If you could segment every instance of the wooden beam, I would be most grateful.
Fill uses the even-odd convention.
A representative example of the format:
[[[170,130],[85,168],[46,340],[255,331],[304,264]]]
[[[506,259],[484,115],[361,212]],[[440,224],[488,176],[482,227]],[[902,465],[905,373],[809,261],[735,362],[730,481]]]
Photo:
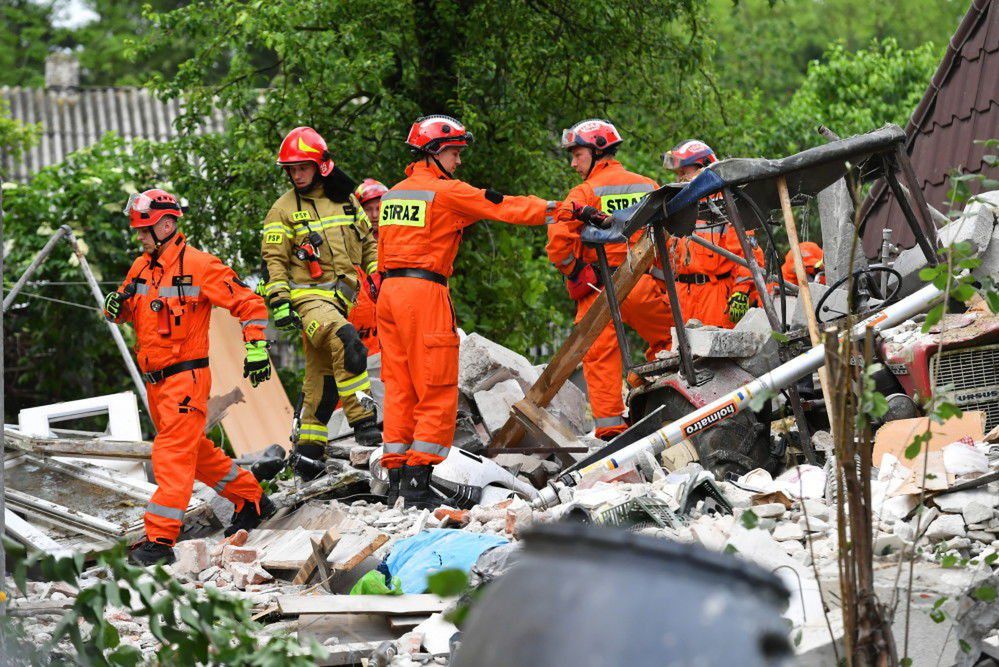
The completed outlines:
[[[297,573],[292,582],[294,584],[306,584],[319,565],[321,560],[324,565],[326,559],[340,538],[337,528],[331,528],[324,534],[319,542],[319,550],[313,549],[312,553],[306,560]]]
[[[143,441],[116,441],[87,438],[62,438],[56,439],[32,437],[4,429],[4,446],[9,449],[31,452],[35,454],[47,456],[64,456],[86,458],[108,458],[128,460],[151,460],[152,443]]]
[[[377,595],[291,595],[279,596],[277,600],[280,613],[287,616],[314,614],[344,614],[359,613],[393,615],[403,615],[430,614],[443,611],[455,598],[444,598],[430,594],[410,594],[397,596]]]
[[[540,408],[547,406],[576,369],[586,352],[611,320],[608,302],[605,294],[601,294],[576,326],[542,373],[538,380],[527,392],[524,401]],[[639,280],[651,267],[654,257],[653,241],[646,233],[630,251],[627,258],[614,274],[614,286],[618,299],[623,303]],[[488,449],[493,450],[515,447],[523,438],[526,431],[516,416],[512,415],[492,440]]]
[[[520,422],[527,432],[554,450],[557,457],[563,465],[568,466],[575,463],[575,459],[568,453],[561,450],[579,444],[578,440],[556,419],[546,410],[531,403],[524,399],[514,404],[511,409],[513,414]]]
[[[318,575],[318,584],[328,592],[332,593],[332,580],[333,576],[326,559],[330,553],[321,542],[323,541],[312,538],[310,542],[312,550],[310,561],[315,562]]]
[[[805,270],[800,249],[800,244],[785,178],[782,176],[777,178],[777,186],[783,218],[788,239],[799,290],[798,297],[802,300],[803,310],[806,320],[810,341],[813,346],[820,345],[821,337],[816,317],[808,280],[808,276]],[[833,405],[831,389],[827,370],[825,366],[818,368],[818,374],[826,407]],[[835,439],[835,419],[830,419],[830,432]]]

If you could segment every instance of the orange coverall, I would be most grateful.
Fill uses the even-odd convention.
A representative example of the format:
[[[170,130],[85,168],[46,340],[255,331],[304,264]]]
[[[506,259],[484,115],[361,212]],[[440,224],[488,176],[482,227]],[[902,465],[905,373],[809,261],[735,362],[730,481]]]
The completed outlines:
[[[264,300],[245,285],[231,268],[214,256],[189,246],[180,231],[154,257],[144,253],[134,261],[119,291],[134,282],[137,291],[120,309],[116,322],[132,322],[136,333],[135,354],[145,377],[151,416],[157,432],[152,447],[152,464],[158,486],[146,508],[145,525],[147,540],[173,546],[179,534],[196,478],[233,503],[237,513],[246,501],[258,503],[263,491],[252,474],[238,466],[205,436],[207,404],[211,386],[211,374],[208,366],[210,313],[213,306],[225,308],[240,320],[245,341],[263,340],[268,315]],[[180,363],[185,370],[174,372]]]
[[[702,324],[727,328],[735,327],[728,314],[728,300],[733,292],[744,292],[748,294],[751,302],[756,298],[756,291],[751,274],[747,269],[718,254],[683,237],[671,237],[669,241],[673,269],[675,273],[681,312],[685,322],[694,319],[699,320]],[[714,223],[698,220],[694,233],[711,242],[743,258],[742,248],[735,230],[727,223]],[[762,267],[764,263],[763,251],[755,243],[753,233],[749,232],[757,263]],[[662,279],[661,269],[657,266],[652,272],[657,278]]]
[[[505,196],[495,191],[476,188],[462,181],[449,179],[435,166],[419,160],[406,167],[407,178],[394,186],[382,198],[378,242],[378,270],[386,273],[379,296],[377,312],[379,339],[382,350],[382,376],[385,388],[382,464],[386,469],[435,464],[445,459],[453,439],[457,414],[459,341],[455,316],[447,284],[464,228],[481,219],[528,225],[545,225],[548,202],[534,196]],[[429,272],[422,278],[393,275],[393,270],[417,269]]]
[[[555,223],[549,227],[546,250],[550,260],[561,273],[568,275],[579,262],[596,264],[597,259],[596,249],[583,246],[580,237],[582,222],[572,217],[572,204],[589,205],[608,213],[631,206],[657,187],[655,181],[627,170],[616,159],[608,158],[595,163],[587,179],[570,191],[564,201],[558,205],[554,214]],[[609,323],[587,351],[582,361],[597,437],[608,438],[627,430],[621,380],[623,369],[620,349],[613,326]],[[643,275],[621,306],[621,316],[649,345],[645,355],[648,360],[654,359],[657,352],[668,349],[673,318],[663,291],[651,276]],[[627,255],[627,243],[605,245],[609,265],[613,268],[623,263]],[[575,322],[579,322],[599,296],[599,292],[593,290],[577,302]],[[643,232],[638,230],[631,241],[636,242]]]
[[[822,271],[824,252],[816,243],[807,241],[799,243],[799,250],[802,256],[804,268],[810,279]],[[782,275],[786,283],[797,285],[798,283],[791,251],[786,254],[785,260],[782,266]],[[821,285],[826,283],[824,273],[820,273],[818,281]]]
[[[356,267],[359,287],[357,300],[347,317],[348,321],[355,327],[361,340],[368,349],[368,357],[380,352],[376,315],[376,303],[372,298],[369,290],[367,276],[360,267]]]

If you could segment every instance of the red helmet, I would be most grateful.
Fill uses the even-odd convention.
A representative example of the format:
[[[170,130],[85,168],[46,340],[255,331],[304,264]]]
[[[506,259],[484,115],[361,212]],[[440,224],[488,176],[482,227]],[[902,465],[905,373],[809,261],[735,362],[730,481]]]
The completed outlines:
[[[134,193],[130,196],[123,213],[129,216],[130,226],[134,228],[141,228],[155,225],[164,215],[171,215],[178,218],[183,216],[181,204],[175,196],[161,189],[150,189],[140,193]]]
[[[381,197],[389,190],[384,184],[372,178],[365,178],[357,188],[354,193],[360,204],[364,204]]]
[[[589,119],[578,122],[570,128],[563,130],[560,147],[567,150],[577,146],[585,147],[598,151],[606,151],[622,143],[623,139],[614,125],[608,121],[600,119]]]
[[[704,168],[718,160],[714,152],[706,143],[696,139],[689,139],[678,144],[669,151],[663,154],[663,166],[667,169],[674,171],[686,166],[696,165]]]
[[[282,166],[305,162],[314,162],[319,168],[320,174],[325,177],[331,173],[334,167],[334,161],[325,141],[319,133],[310,127],[298,127],[288,133],[282,142],[277,160],[277,164]]]
[[[465,147],[473,143],[473,135],[455,118],[444,115],[432,115],[419,118],[415,121],[410,130],[406,142],[413,150],[433,155],[437,155],[445,148],[454,146]]]

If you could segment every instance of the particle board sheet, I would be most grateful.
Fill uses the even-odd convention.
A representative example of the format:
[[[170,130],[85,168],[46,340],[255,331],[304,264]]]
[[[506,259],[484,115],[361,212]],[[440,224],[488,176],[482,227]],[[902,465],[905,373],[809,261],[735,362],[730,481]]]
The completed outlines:
[[[261,565],[268,570],[298,570],[312,553],[311,538],[321,539],[324,531],[318,530],[309,530],[302,528],[286,530],[258,529],[250,532],[246,546],[258,548]]]
[[[221,422],[237,456],[243,456],[261,451],[272,444],[277,443],[288,449],[293,409],[275,371],[270,379],[254,388],[243,375],[243,363],[245,356],[245,349],[240,325],[237,319],[224,309],[214,308],[211,315],[209,352],[213,397],[226,395],[236,388],[241,390],[244,399],[227,407]]]

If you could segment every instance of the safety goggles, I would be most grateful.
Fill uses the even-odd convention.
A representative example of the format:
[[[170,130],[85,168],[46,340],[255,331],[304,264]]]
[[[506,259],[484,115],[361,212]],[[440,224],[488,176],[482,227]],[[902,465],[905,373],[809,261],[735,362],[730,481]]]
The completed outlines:
[[[663,163],[663,167],[668,170],[674,171],[679,169],[682,165],[680,160],[671,152],[666,152],[662,154]]]
[[[562,148],[568,148],[574,145],[578,138],[578,134],[571,129],[563,129],[562,134],[561,140],[561,144],[560,144]]]
[[[123,212],[125,215],[129,215],[134,211],[138,213],[147,213],[153,207],[153,199],[142,193],[134,193],[130,195]]]

